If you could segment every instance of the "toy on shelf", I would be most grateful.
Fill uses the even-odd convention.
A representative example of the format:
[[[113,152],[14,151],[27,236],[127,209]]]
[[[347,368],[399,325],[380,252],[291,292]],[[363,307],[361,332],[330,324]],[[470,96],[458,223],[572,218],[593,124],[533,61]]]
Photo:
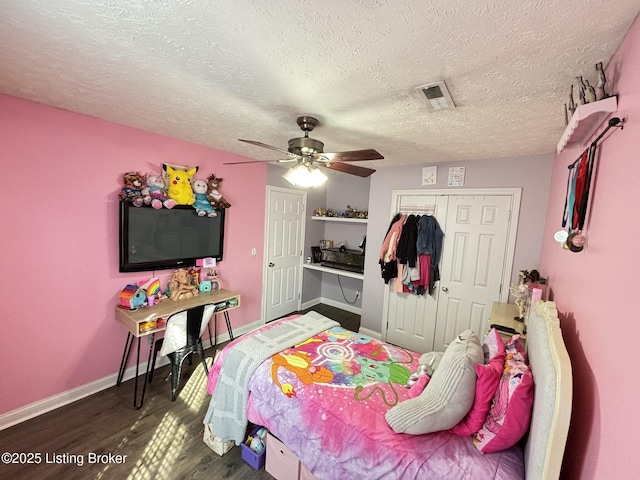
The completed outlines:
[[[332,209],[325,209],[319,208],[313,211],[313,217],[330,217],[345,218],[368,219],[368,211],[363,210],[359,210],[348,205],[347,204],[347,208],[344,212],[339,212]]]
[[[145,291],[147,298],[147,306],[153,306],[156,300],[160,300],[161,287],[160,280],[156,277],[155,277],[137,282],[138,287],[143,288]]]
[[[198,216],[204,216],[213,217],[217,216],[215,208],[209,201],[207,193],[208,189],[207,181],[199,180],[194,180],[192,185],[195,201],[192,205]]]
[[[147,298],[144,288],[140,287],[136,285],[127,285],[121,292],[119,295],[120,301],[120,305],[128,308],[133,310],[143,306]]]
[[[208,187],[207,194],[209,201],[209,203],[218,209],[223,209],[231,207],[231,205],[219,191],[222,186],[223,178],[217,178],[214,173],[208,177],[207,182]]]
[[[143,194],[143,190],[145,187],[145,179],[139,172],[128,172],[123,175],[123,186],[118,196],[119,199],[131,202],[134,206],[139,207],[150,204],[151,202],[151,196]]]
[[[165,208],[170,209],[176,205],[176,201],[168,197],[164,178],[160,175],[149,174],[146,179],[147,187],[143,190],[143,194],[151,196],[151,206],[156,209],[160,209],[164,206]]]
[[[173,273],[168,285],[169,297],[173,301],[198,295],[198,289],[196,285],[194,285],[192,276],[187,269],[182,268],[177,270]]]
[[[163,164],[163,169],[168,175],[168,197],[175,200],[178,205],[191,205],[195,202],[195,198],[193,192],[191,184],[191,180],[193,176],[198,171],[198,167],[193,167],[188,170],[176,169],[167,164]]]

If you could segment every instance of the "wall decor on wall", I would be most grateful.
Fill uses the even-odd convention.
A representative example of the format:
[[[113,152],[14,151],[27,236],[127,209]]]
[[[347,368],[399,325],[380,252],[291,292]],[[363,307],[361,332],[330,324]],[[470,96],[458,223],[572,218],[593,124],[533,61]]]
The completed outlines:
[[[424,186],[431,185],[435,185],[437,182],[437,166],[431,166],[427,167],[422,167],[422,185]]]
[[[449,170],[448,182],[447,186],[463,186],[465,177],[465,167],[450,167]]]

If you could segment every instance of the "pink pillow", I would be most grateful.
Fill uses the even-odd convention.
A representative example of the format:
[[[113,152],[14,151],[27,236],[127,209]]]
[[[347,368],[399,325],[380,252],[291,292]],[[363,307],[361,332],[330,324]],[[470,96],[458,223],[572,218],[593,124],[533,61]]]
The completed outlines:
[[[533,379],[530,369],[525,363],[521,353],[508,353],[505,359],[505,368],[488,415],[482,427],[474,436],[474,445],[483,453],[498,452],[514,445],[523,437],[528,429],[532,411],[534,388]]]
[[[479,364],[475,365],[475,369],[477,376],[475,395],[472,407],[464,419],[449,431],[460,436],[471,436],[480,430],[484,423],[490,410],[492,400],[495,394],[499,384],[502,372],[504,361],[504,353],[498,353],[492,359],[490,363],[485,365]]]

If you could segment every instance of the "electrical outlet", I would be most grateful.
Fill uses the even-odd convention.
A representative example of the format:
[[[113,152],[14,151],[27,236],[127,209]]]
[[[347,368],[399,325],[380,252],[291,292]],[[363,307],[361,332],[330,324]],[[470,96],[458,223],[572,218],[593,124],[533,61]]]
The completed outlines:
[[[254,258],[257,254],[257,250],[255,247],[251,249],[251,256],[254,256]]]

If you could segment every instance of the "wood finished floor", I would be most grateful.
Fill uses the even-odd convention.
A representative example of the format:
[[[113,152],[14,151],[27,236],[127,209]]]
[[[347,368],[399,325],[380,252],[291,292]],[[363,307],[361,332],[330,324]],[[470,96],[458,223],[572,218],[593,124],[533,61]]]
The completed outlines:
[[[200,435],[203,427],[202,422],[211,397],[206,393],[205,371],[198,357],[194,356],[193,366],[185,360],[178,399],[171,403],[169,365],[157,369],[152,383],[148,385],[143,407],[139,410],[133,409],[133,379],[0,432],[0,452],[40,452],[42,460],[41,464],[7,465],[0,463],[0,479],[53,479],[57,480],[88,479],[212,479],[252,480],[273,479],[264,469],[256,471],[242,460],[240,447],[235,447],[221,458],[205,445]],[[300,313],[314,310],[337,321],[344,327],[357,332],[360,325],[360,316],[326,305],[317,305]],[[100,455],[127,456],[122,463],[88,463],[91,452]],[[209,366],[215,353],[210,347],[205,353]],[[114,362],[119,360],[120,351],[114,354]]]

